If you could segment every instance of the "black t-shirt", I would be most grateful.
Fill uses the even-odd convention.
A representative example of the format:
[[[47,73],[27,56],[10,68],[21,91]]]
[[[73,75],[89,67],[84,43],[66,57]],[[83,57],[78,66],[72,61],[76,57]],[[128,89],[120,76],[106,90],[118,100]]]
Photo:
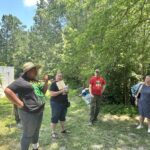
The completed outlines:
[[[36,112],[43,111],[45,102],[45,97],[43,93],[42,92],[42,85],[41,83],[36,81],[32,82],[28,80],[28,79],[23,76],[20,77],[8,86],[8,88],[12,90],[13,92],[17,94],[17,95],[20,99],[21,100],[23,101],[24,105],[24,107],[22,109],[28,112]]]
[[[51,96],[51,99],[49,100],[59,103],[66,104],[68,101],[68,95],[67,94],[63,95],[65,94],[60,94],[57,96]],[[52,91],[56,92],[60,90],[58,88],[55,80],[51,85],[49,90]]]

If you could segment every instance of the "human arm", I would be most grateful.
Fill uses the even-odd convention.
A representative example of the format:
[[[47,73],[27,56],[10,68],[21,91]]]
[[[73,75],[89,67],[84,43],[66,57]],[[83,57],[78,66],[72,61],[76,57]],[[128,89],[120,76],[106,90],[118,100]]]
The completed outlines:
[[[105,91],[106,85],[107,84],[103,85],[102,92],[103,93]]]
[[[42,92],[45,94],[48,88],[48,75],[45,75],[44,78],[44,85],[42,89]]]
[[[102,85],[103,83],[102,90],[102,94],[104,92],[106,87],[106,83],[105,79],[102,79]]]
[[[66,92],[65,89],[66,88],[59,90],[56,84],[56,82],[53,82],[50,87],[50,93],[52,97],[53,95],[53,97],[57,96]]]
[[[14,104],[18,106],[20,108],[24,107],[24,104],[17,96],[11,89],[7,88],[4,90],[5,94],[10,101]]]
[[[50,91],[51,96],[55,96],[54,97],[64,93],[66,91],[63,89],[59,91]]]
[[[89,92],[92,98],[93,97],[95,96],[92,94],[92,84],[89,84]]]

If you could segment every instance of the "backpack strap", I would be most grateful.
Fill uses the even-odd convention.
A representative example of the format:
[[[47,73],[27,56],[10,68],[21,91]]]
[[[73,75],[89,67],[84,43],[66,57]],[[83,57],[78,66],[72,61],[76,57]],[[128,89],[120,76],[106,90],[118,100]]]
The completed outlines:
[[[142,89],[144,85],[143,83],[142,86],[141,84],[136,95],[135,96],[135,103],[137,106],[138,102],[138,97],[141,92]]]
[[[144,84],[141,84],[136,95],[138,97],[142,89]]]

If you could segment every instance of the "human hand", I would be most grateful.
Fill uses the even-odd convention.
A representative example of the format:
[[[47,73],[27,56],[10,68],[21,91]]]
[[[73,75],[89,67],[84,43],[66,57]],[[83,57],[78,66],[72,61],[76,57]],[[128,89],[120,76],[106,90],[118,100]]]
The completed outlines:
[[[65,95],[70,91],[68,91],[68,87],[67,86],[61,90],[61,92],[64,96]]]
[[[18,108],[23,108],[24,106],[24,104],[21,100],[18,106],[17,104]]]
[[[65,93],[65,89],[64,88],[60,90],[61,93]]]
[[[92,94],[89,95],[93,98],[95,96]]]
[[[64,89],[67,94],[69,91],[68,85],[67,87],[66,85]]]

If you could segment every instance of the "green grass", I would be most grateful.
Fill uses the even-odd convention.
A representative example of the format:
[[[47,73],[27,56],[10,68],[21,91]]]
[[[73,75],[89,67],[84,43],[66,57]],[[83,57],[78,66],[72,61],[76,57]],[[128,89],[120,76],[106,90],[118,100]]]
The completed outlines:
[[[117,105],[102,105],[101,115],[99,117],[99,121],[95,125],[91,127],[87,126],[87,122],[89,118],[88,113],[89,115],[89,109],[84,102],[80,98],[75,96],[70,97],[71,102],[71,106],[68,111],[67,120],[67,129],[71,131],[70,135],[64,136],[60,134],[60,138],[57,140],[51,140],[50,119],[50,113],[49,100],[47,103],[45,108],[43,121],[40,134],[40,150],[102,150],[139,150],[150,150],[150,135],[147,134],[147,127],[145,123],[145,129],[139,130],[135,129],[137,121],[135,115],[137,111],[121,105],[117,106]],[[5,99],[0,99],[0,150],[19,150],[19,143],[21,132],[21,130],[17,129],[14,125],[15,122],[12,113],[12,105]],[[60,126],[58,124],[57,130],[59,134],[60,131]]]

